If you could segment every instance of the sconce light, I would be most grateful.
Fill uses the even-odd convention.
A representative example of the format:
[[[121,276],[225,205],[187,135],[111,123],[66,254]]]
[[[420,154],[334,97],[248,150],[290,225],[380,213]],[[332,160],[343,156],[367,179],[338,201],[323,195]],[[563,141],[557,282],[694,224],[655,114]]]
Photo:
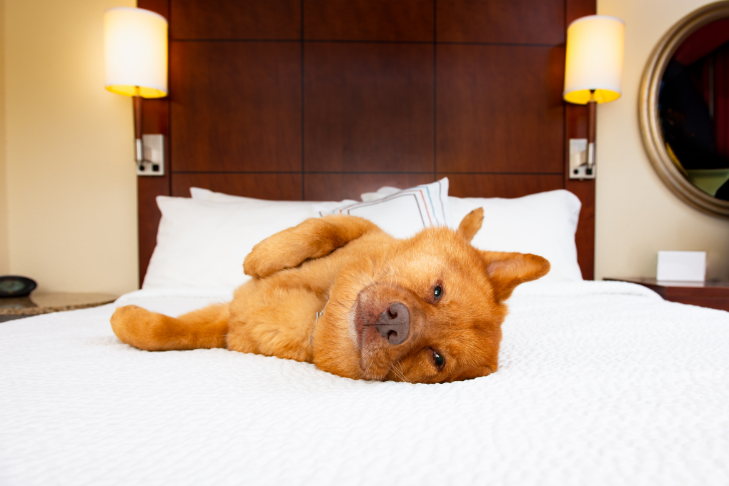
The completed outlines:
[[[577,19],[570,24],[567,31],[567,37],[564,100],[571,103],[588,105],[588,139],[570,139],[570,178],[575,179],[595,178],[595,145],[596,123],[596,104],[617,100],[621,94],[621,78],[623,62],[625,24],[621,20],[611,16],[593,15]]]
[[[107,10],[104,14],[104,39],[106,78],[105,86],[108,91],[133,98],[135,133],[135,148],[137,171],[139,175],[164,175],[164,142],[163,135],[142,135],[142,98],[158,98],[166,96],[168,91],[167,80],[167,22],[164,17],[148,10],[137,8],[119,7]]]

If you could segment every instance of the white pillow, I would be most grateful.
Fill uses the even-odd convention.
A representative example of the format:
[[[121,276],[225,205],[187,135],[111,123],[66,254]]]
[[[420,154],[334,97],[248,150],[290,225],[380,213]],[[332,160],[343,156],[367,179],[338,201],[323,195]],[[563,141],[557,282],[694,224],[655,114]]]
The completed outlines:
[[[439,226],[452,226],[448,201],[448,178],[439,181],[402,190],[373,201],[350,204],[331,210],[323,206],[318,206],[314,209],[322,216],[329,214],[347,214],[362,217],[373,222],[386,232],[397,238],[407,238],[428,227]]]
[[[449,201],[455,229],[470,211],[479,207],[484,208],[484,219],[482,227],[472,241],[473,246],[481,250],[508,251],[537,254],[549,260],[552,268],[544,280],[582,280],[582,276],[577,260],[575,237],[581,202],[574,194],[565,190],[555,190],[512,199],[496,198],[460,198],[450,197]]]
[[[251,201],[261,201],[258,199],[240,196],[236,196],[215,192],[207,189],[194,187],[190,187],[190,191],[192,199],[223,203]]]
[[[309,218],[318,216],[313,210],[313,205],[295,201],[270,201],[246,198],[224,204],[196,199],[159,196],[157,202],[162,214],[157,237],[157,244],[153,253],[143,285],[143,289],[169,287],[204,286],[238,286],[249,278],[243,274],[243,261],[254,245],[273,234],[298,224]]]
[[[262,201],[269,202],[283,202],[291,205],[295,207],[301,206],[302,207],[312,208],[315,206],[332,210],[343,205],[348,204],[356,203],[356,201],[350,200],[321,202],[319,201],[269,201],[239,196],[235,196],[222,193],[214,192],[210,190],[191,186],[190,190],[192,199],[198,200],[202,200],[219,203],[254,202],[258,202]],[[319,215],[315,211],[315,216]]]

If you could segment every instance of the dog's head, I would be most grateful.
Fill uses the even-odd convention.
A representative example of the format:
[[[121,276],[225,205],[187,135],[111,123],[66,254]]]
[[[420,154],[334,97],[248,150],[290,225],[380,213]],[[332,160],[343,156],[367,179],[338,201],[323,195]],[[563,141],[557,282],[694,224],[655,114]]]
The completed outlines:
[[[471,246],[470,241],[480,227],[484,215],[481,209],[467,215],[457,232],[446,228],[430,228],[407,240],[394,240],[352,264],[338,279],[331,291],[325,319],[320,321],[315,332],[315,363],[322,369],[344,376],[361,379],[407,381],[413,383],[429,383],[448,382],[485,376],[497,370],[502,323],[508,311],[504,303],[518,284],[539,278],[549,271],[549,262],[540,256],[528,254],[480,251]]]

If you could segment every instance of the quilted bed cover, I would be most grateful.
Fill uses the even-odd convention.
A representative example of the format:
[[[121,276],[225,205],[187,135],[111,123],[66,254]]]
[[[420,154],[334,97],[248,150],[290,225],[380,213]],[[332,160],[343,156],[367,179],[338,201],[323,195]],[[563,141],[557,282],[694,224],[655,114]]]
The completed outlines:
[[[512,297],[504,331],[500,371],[488,377],[453,384],[429,385],[354,381],[327,374],[308,364],[218,349],[175,352],[143,352],[119,342],[112,333],[108,322],[115,306],[132,303],[173,315],[231,297],[232,289],[147,290],[125,295],[115,305],[42,316],[0,324],[0,485],[222,484],[505,485],[729,485],[729,313],[666,302],[646,288],[619,282],[586,282],[568,284],[525,284]]]

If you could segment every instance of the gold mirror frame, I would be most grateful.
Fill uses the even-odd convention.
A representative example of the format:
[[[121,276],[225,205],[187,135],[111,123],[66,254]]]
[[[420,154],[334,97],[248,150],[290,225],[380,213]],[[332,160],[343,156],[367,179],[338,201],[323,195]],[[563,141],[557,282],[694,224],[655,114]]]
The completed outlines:
[[[667,151],[660,125],[658,111],[658,92],[664,72],[673,54],[686,38],[700,28],[715,21],[729,18],[729,1],[723,1],[704,6],[687,15],[674,25],[662,38],[654,49],[646,66],[640,86],[639,113],[640,126],[644,145],[653,166],[662,180],[680,199],[696,208],[709,214],[729,217],[729,202],[715,198],[694,186],[680,173],[671,160]]]

